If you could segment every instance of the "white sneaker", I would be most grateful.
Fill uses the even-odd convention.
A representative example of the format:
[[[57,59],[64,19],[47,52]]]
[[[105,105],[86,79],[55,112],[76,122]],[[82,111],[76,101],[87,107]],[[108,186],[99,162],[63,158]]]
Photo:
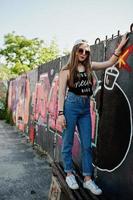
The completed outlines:
[[[66,183],[68,184],[69,188],[74,189],[78,189],[79,187],[79,186],[76,180],[74,175],[70,175],[66,177]]]
[[[89,181],[84,181],[83,186],[85,188],[91,191],[93,194],[98,195],[102,194],[102,190],[95,184],[95,182],[90,179]]]

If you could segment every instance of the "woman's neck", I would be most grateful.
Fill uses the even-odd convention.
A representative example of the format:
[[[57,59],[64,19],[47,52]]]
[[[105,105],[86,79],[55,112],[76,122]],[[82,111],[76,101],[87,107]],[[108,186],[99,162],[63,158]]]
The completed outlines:
[[[77,70],[80,72],[84,72],[85,71],[85,67],[82,65],[84,64],[78,63]]]

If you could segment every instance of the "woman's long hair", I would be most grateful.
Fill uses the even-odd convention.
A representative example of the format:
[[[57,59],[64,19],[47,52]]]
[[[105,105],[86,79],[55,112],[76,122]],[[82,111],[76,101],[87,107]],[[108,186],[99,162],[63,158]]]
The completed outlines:
[[[77,54],[76,54],[79,48],[82,43],[81,43],[79,44],[78,44],[74,46],[73,47],[72,51],[69,58],[68,63],[67,62],[66,66],[64,66],[62,70],[69,70],[70,74],[68,82],[69,86],[74,87],[74,78],[77,77],[77,72],[78,74],[77,68],[78,64],[79,60],[78,62],[78,58]],[[85,72],[88,74],[88,78],[91,83],[92,76],[92,72],[91,65],[90,53],[87,57],[82,63],[85,68]]]

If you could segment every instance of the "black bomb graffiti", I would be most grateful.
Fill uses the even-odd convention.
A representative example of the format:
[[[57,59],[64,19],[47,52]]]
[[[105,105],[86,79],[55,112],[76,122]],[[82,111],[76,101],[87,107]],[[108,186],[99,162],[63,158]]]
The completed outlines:
[[[98,85],[96,89],[94,98],[96,118],[97,122],[95,122],[95,137],[93,134],[93,143],[94,161],[94,165],[98,166],[99,170],[108,171],[110,172],[113,171],[121,165],[126,158],[128,154],[131,145],[132,137],[132,102],[130,97],[132,94],[130,89],[133,81],[133,45],[129,45],[123,52],[120,57],[119,62],[117,65],[117,68],[119,64],[120,71],[114,66],[106,70],[104,76],[104,80],[99,80]],[[121,80],[123,77],[121,72],[127,73],[125,80]],[[117,83],[117,81],[123,82],[122,86]]]

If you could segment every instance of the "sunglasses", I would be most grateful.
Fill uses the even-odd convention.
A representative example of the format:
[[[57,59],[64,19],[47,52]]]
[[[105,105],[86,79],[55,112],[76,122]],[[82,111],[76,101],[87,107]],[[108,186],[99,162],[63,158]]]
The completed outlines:
[[[85,49],[80,48],[79,47],[78,52],[81,56],[84,52],[87,57],[90,53],[90,51],[89,50],[85,50]]]

